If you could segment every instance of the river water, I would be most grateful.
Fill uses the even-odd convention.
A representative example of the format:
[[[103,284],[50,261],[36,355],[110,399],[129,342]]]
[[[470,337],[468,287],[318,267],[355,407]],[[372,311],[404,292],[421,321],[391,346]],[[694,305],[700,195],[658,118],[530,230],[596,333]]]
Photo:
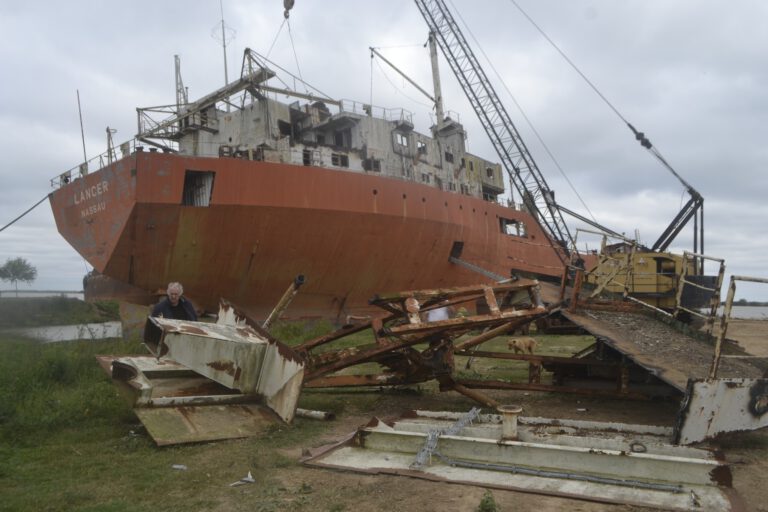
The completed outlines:
[[[731,318],[744,319],[757,319],[768,320],[768,306],[741,306],[735,305],[732,307]],[[722,316],[723,312],[723,307],[721,306],[718,310],[718,316]]]

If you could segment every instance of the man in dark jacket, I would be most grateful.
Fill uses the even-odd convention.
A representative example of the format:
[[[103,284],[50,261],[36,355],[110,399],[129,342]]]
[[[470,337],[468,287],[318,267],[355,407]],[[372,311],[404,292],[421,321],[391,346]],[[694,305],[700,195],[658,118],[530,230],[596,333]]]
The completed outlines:
[[[181,284],[177,282],[171,282],[167,288],[167,297],[163,299],[152,308],[151,316],[172,319],[197,321],[197,316],[193,306],[188,300],[183,297],[183,288]]]

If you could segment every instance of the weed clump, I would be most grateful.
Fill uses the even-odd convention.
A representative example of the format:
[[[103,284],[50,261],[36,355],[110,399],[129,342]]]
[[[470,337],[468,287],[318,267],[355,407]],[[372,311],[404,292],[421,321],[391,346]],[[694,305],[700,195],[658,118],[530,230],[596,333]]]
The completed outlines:
[[[500,512],[500,509],[495,501],[492,493],[490,490],[486,490],[476,510],[478,512]]]

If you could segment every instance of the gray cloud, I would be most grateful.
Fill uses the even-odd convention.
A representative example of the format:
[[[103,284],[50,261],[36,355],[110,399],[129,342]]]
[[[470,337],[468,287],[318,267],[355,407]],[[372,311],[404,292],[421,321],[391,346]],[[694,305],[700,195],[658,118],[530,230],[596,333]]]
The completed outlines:
[[[766,276],[762,263],[768,157],[765,122],[768,117],[768,68],[764,64],[768,41],[768,5],[759,0],[737,0],[727,4],[714,0],[628,0],[620,2],[601,0],[517,0],[631,123],[645,132],[683,177],[705,196],[707,253],[726,259],[729,273]],[[4,70],[0,91],[0,152],[5,156],[0,171],[0,224],[7,222],[49,192],[49,179],[80,162],[82,154],[75,90],[80,89],[89,157],[105,150],[105,126],[118,129],[117,141],[132,138],[136,128],[135,107],[170,103],[174,100],[173,54],[181,55],[183,77],[192,97],[200,97],[223,83],[221,48],[210,34],[220,18],[218,1],[138,0],[129,7],[115,2],[74,0],[63,10],[57,2],[43,1],[0,5],[0,64]],[[651,244],[687,198],[681,185],[633,140],[632,134],[507,0],[452,0],[458,12],[485,53],[526,112],[598,221],[629,234],[639,230],[642,240]],[[237,76],[244,46],[266,53],[275,41],[270,57],[295,73],[297,59],[303,78],[330,95],[412,110],[421,132],[430,124],[427,100],[390,71],[370,62],[368,46],[378,46],[424,87],[430,84],[425,25],[412,1],[297,1],[290,20],[291,32],[283,26],[282,1],[223,0],[227,24],[238,32],[229,49],[229,77]],[[0,260],[23,255],[39,268],[38,288],[78,288],[86,265],[57,233],[47,204],[14,226],[0,234]],[[489,64],[483,64],[560,202],[575,210],[586,212],[494,76]],[[469,133],[471,151],[492,158],[493,150],[445,62],[441,63],[447,108],[458,112]],[[690,227],[676,243],[677,249],[691,249]],[[768,300],[768,290],[753,289],[749,295]]]

